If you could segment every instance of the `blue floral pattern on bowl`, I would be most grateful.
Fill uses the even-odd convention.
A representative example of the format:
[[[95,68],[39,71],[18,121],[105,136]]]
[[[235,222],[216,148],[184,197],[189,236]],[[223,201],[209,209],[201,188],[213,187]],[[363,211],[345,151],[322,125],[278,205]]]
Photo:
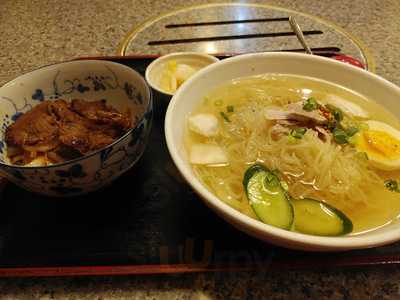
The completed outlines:
[[[34,71],[19,77],[0,88],[0,119],[2,123],[0,130],[0,170],[1,174],[16,184],[30,191],[51,196],[71,196],[90,192],[107,185],[134,165],[142,155],[146,146],[151,127],[152,117],[152,102],[150,90],[142,76],[130,68],[120,64],[106,61],[84,60],[51,65]],[[17,120],[19,116],[44,100],[55,100],[64,99],[68,101],[75,99],[83,99],[87,101],[93,101],[105,99],[108,104],[121,111],[131,111],[136,126],[115,142],[100,150],[79,158],[63,163],[45,167],[29,167],[13,166],[8,164],[6,155],[7,147],[4,140],[4,135],[8,126]]]

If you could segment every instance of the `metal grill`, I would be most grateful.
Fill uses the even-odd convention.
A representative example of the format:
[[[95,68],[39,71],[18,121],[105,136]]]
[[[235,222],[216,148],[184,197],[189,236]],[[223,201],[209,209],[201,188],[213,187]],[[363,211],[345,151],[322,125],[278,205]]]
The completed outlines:
[[[307,41],[313,51],[322,54],[339,53],[351,56],[359,60],[369,69],[373,69],[373,60],[366,49],[359,40],[336,26],[317,17],[294,11],[262,4],[230,3],[232,4],[216,4],[195,6],[171,12],[148,21],[141,25],[134,28],[121,44],[119,51],[121,55],[144,54],[165,54],[173,52],[184,51],[206,52],[211,54],[228,53],[239,53],[269,51],[294,51],[299,52],[303,50],[288,22],[289,16],[293,15],[301,26]]]

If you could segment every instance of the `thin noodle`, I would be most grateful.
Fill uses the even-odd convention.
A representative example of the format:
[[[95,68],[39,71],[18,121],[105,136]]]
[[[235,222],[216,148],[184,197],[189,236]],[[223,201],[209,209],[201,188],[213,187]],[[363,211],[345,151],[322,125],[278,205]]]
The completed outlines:
[[[277,106],[285,105],[290,101],[298,101],[295,96],[275,96],[284,90],[266,84],[262,85],[258,83],[249,84],[243,79],[243,88],[239,90],[240,80],[234,84],[232,90],[211,94],[208,102],[210,106],[201,107],[201,111],[212,113],[218,116],[225,107],[212,105],[218,100],[223,99],[224,105],[234,103],[234,112],[229,116],[230,122],[220,121],[221,128],[218,136],[207,141],[219,145],[223,148],[229,159],[229,166],[219,167],[210,167],[202,165],[197,165],[193,167],[195,174],[202,179],[206,186],[222,200],[238,210],[255,217],[249,205],[242,186],[243,174],[250,164],[257,162],[261,162],[271,169],[278,169],[283,174],[282,179],[287,181],[289,186],[289,193],[294,197],[311,197],[327,202],[348,214],[358,216],[361,212],[370,213],[380,209],[386,218],[399,213],[384,211],[386,203],[380,198],[395,199],[400,202],[399,195],[386,190],[383,184],[384,180],[388,178],[388,174],[381,173],[371,167],[367,160],[359,157],[354,147],[347,145],[338,145],[329,137],[322,141],[315,130],[308,129],[302,139],[297,140],[289,139],[285,133],[279,139],[274,139],[272,134],[274,122],[267,121],[264,116],[265,109],[270,105]]]

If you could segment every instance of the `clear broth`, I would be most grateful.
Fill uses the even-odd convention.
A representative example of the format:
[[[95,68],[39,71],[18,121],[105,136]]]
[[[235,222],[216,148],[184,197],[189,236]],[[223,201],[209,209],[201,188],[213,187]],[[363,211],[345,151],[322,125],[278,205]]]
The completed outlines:
[[[311,78],[288,75],[265,74],[265,75],[235,79],[215,89],[206,97],[192,114],[203,113],[211,113],[219,118],[223,133],[230,130],[226,121],[221,117],[220,112],[227,112],[226,106],[234,106],[234,112],[228,114],[232,122],[236,122],[235,115],[238,109],[243,109],[247,106],[254,117],[252,121],[256,126],[263,122],[262,116],[257,107],[280,106],[312,97],[323,103],[328,103],[332,99],[340,99],[356,104],[370,115],[369,119],[385,122],[395,128],[400,130],[400,121],[380,105],[362,96],[342,87]],[[304,174],[307,170],[302,173],[292,174],[290,170],[279,169],[289,184],[289,193],[291,185],[302,185],[301,194],[295,193],[295,197],[310,196],[319,200],[325,201],[341,210],[352,220],[354,227],[353,234],[371,230],[389,223],[396,219],[400,213],[400,193],[388,191],[384,186],[383,181],[375,186],[365,186],[368,197],[367,201],[357,201],[357,194],[353,195],[353,199],[345,200],[353,203],[337,202],[334,195],[318,190],[313,181],[304,181]],[[228,165],[216,167],[193,165],[194,171],[208,189],[223,201],[234,208],[251,217],[257,219],[248,202],[243,190],[242,181],[243,175],[247,168],[256,161],[266,163],[267,167],[274,167],[265,162],[270,158],[263,157],[262,150],[239,162],[230,161]],[[186,129],[185,134],[185,147],[189,151],[192,144],[199,143],[209,143],[221,145],[226,149],[232,146],[235,140],[231,138],[234,133],[239,136],[250,134],[248,128],[244,127],[235,133],[229,132],[230,140],[219,136],[212,138],[206,138]],[[387,178],[400,179],[400,171],[385,172],[371,168],[378,178]],[[280,160],[279,154],[274,159]],[[255,152],[259,151],[255,146]],[[248,154],[242,154],[246,158]]]

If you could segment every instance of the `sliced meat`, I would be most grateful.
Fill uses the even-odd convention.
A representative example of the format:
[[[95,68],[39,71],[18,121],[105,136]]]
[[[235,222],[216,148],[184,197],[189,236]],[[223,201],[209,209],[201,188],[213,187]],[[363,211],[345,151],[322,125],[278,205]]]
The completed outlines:
[[[97,124],[94,122],[83,118],[78,115],[73,122],[65,121],[60,124],[60,140],[62,144],[72,148],[83,154],[100,149],[112,143],[116,139],[120,137],[125,132],[107,124]]]
[[[90,130],[80,124],[70,123],[62,126],[60,133],[60,140],[63,144],[72,148],[78,151],[83,154],[100,149],[112,143],[116,138],[115,134],[111,135],[106,132],[99,130]]]
[[[100,149],[112,143],[115,139],[112,135],[107,134],[107,133],[100,130],[99,130],[91,132],[89,139],[91,148],[91,149],[95,150],[96,149]]]
[[[58,128],[56,120],[53,116],[48,113],[48,106],[49,102],[46,101],[36,106],[28,112],[20,116],[17,121],[8,127],[5,136],[6,142],[10,145],[23,147],[24,145],[31,146],[36,145],[45,146],[48,144],[54,144],[54,139],[57,139],[58,133]]]
[[[303,102],[298,102],[292,103],[286,106],[286,110],[272,109],[267,109],[265,113],[265,117],[269,120],[294,120],[302,122],[314,122],[317,124],[321,124],[326,123],[327,119],[317,110],[311,111],[310,112],[303,110]]]
[[[121,129],[122,130],[127,130],[132,127],[131,126],[131,121],[129,117],[128,116],[118,112],[104,111],[98,111],[97,114],[97,121],[101,123],[109,124],[113,126],[115,126]]]
[[[287,109],[290,113],[293,119],[301,121],[312,121],[316,123],[321,124],[325,123],[327,120],[320,112],[319,110],[307,111],[303,109],[303,102],[299,101],[301,102],[298,102],[292,103],[287,106]]]
[[[81,119],[79,115],[78,115],[70,109],[70,103],[69,103],[64,100],[58,100],[50,102],[49,102],[48,106],[48,110],[49,114],[53,115],[56,120],[60,122],[73,122]]]
[[[286,120],[290,119],[290,112],[288,111],[276,109],[268,109],[265,111],[265,115],[266,119],[271,120]]]
[[[35,159],[38,152],[48,154],[48,158],[54,162],[59,162],[63,159],[68,160],[102,148],[110,144],[120,137],[132,126],[130,117],[130,113],[123,114],[112,108],[106,105],[105,101],[99,101],[87,102],[83,100],[74,100],[70,103],[64,100],[58,100],[54,101],[44,101],[23,115],[13,124],[7,128],[5,136],[8,147],[14,150],[9,153],[10,158],[13,162],[20,161],[23,165]]]
[[[325,142],[327,142],[331,141],[332,137],[332,136],[329,131],[328,131],[324,128],[320,126],[316,126],[315,129],[318,133],[318,137]]]
[[[289,104],[283,109],[275,108],[275,107],[267,109],[265,113],[265,117],[269,120],[275,121],[275,126],[274,124],[272,128],[271,135],[272,139],[277,140],[283,136],[288,134],[290,130],[296,127],[305,127],[313,130],[318,132],[318,136],[321,140],[325,141],[329,141],[331,139],[331,135],[321,125],[328,123],[328,117],[324,115],[324,111],[318,109],[311,111],[307,111],[303,109],[303,103],[302,101]]]
[[[130,117],[119,112],[111,107],[106,105],[106,102],[102,100],[98,101],[88,102],[78,99],[74,99],[71,105],[73,111],[84,117],[97,123],[101,123],[108,124],[119,127],[123,130],[128,130],[131,126],[131,122]]]
[[[86,125],[89,130],[93,132],[99,131],[105,134],[110,136],[115,139],[121,136],[126,132],[116,127],[109,124],[99,124],[92,122],[88,122],[87,125]]]
[[[97,120],[97,112],[101,110],[103,110],[103,111],[107,109],[106,105],[106,101],[103,100],[97,101],[88,102],[83,100],[78,99],[74,99],[73,101],[72,99],[71,106],[72,110],[82,116],[92,120]]]
[[[278,120],[277,119],[276,124],[279,124],[283,126],[295,127],[296,126],[301,126],[301,122],[300,122],[296,120]]]
[[[82,154],[88,153],[91,149],[90,140],[89,138],[91,133],[90,132],[83,122],[78,122],[62,122],[59,133],[59,138],[62,144],[66,145],[73,148],[78,151]]]

